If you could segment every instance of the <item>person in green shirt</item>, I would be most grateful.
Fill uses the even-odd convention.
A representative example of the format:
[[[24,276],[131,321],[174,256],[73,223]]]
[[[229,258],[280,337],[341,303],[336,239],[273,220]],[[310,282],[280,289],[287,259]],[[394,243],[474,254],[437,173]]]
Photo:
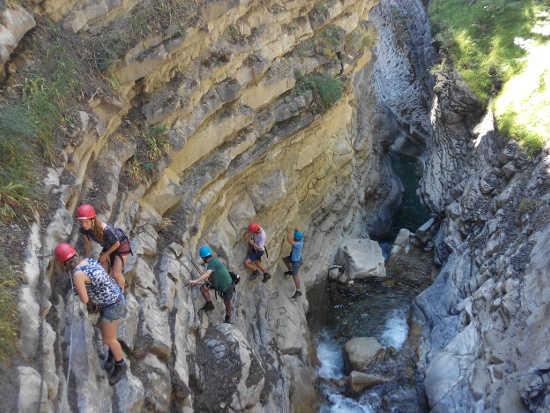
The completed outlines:
[[[190,286],[206,280],[205,283],[201,286],[200,290],[206,301],[205,305],[200,309],[206,311],[210,311],[215,308],[211,300],[209,290],[213,289],[220,293],[220,296],[223,298],[226,310],[225,323],[230,323],[230,318],[232,310],[232,299],[235,292],[235,286],[228,270],[222,262],[212,256],[212,252],[209,247],[204,246],[199,249],[199,255],[207,265],[207,271],[201,275],[198,279],[189,281]]]

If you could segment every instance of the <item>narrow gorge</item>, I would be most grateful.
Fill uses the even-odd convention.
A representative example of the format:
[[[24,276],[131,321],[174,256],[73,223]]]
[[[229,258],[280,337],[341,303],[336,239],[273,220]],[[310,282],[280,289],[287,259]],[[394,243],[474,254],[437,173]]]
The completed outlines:
[[[549,301],[550,285],[546,279],[550,262],[550,146],[532,155],[495,127],[495,120],[435,47],[424,0],[84,0],[0,1],[1,133],[20,141],[26,132],[14,114],[34,108],[34,132],[56,115],[53,144],[40,144],[46,160],[36,173],[40,196],[33,203],[28,217],[3,221],[0,240],[7,267],[17,273],[18,331],[16,352],[1,362],[3,410],[9,412],[317,412],[324,403],[317,373],[320,362],[306,319],[309,310],[308,291],[317,283],[328,278],[339,248],[351,240],[381,240],[387,235],[402,198],[402,185],[391,167],[390,152],[416,157],[424,166],[418,194],[431,216],[421,232],[401,240],[404,249],[430,255],[430,285],[413,300],[408,317],[407,359],[420,377],[426,402],[417,411],[450,412],[546,412],[550,405]],[[120,383],[110,387],[102,362],[106,354],[97,320],[71,291],[71,284],[52,254],[57,243],[68,242],[83,250],[75,211],[80,204],[93,204],[101,219],[127,231],[133,251],[125,267],[127,315],[116,331],[130,369]],[[200,275],[198,249],[206,244],[240,278],[231,323],[225,323],[223,301],[214,299],[215,311],[198,311],[205,303],[198,289],[187,284]],[[251,280],[243,263],[247,253],[246,229],[251,222],[258,222],[266,232],[269,257],[263,261],[273,278]],[[287,228],[299,228],[305,239],[300,277],[303,296],[291,300],[295,283],[283,276]],[[415,276],[405,252],[388,262],[388,277]],[[57,104],[49,116],[50,105],[35,106],[39,95]],[[378,411],[402,411],[394,404]]]

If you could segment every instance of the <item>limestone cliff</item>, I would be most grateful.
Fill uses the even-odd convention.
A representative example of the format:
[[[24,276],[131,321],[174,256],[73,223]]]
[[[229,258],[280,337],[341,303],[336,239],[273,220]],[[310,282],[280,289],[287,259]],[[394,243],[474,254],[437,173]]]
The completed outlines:
[[[549,185],[548,164],[550,160],[549,144],[539,153],[529,156],[516,142],[496,129],[492,112],[483,115],[476,98],[446,61],[435,80],[433,103],[431,107],[431,133],[427,144],[426,167],[422,184],[422,197],[437,218],[433,230],[436,247],[436,262],[443,266],[434,284],[419,296],[412,307],[413,318],[420,324],[425,341],[420,348],[420,363],[426,370],[425,388],[433,412],[468,411],[544,412],[550,407],[549,366],[546,344],[550,338],[546,317],[550,298],[545,277],[550,264],[548,241],[550,234]]]
[[[280,1],[155,2],[145,1],[42,1],[34,2],[35,17],[48,16],[65,36],[102,45],[93,55],[102,57],[97,65],[116,88],[116,94],[103,86],[87,91],[79,103],[75,125],[60,156],[61,165],[48,169],[44,186],[59,202],[48,215],[38,215],[30,231],[24,266],[25,280],[19,295],[22,321],[21,352],[6,401],[13,411],[261,411],[315,411],[316,405],[314,358],[306,327],[307,295],[292,302],[293,282],[284,282],[280,260],[289,249],[285,243],[286,227],[299,227],[306,235],[301,278],[306,287],[325,274],[343,237],[376,231],[399,193],[391,192],[392,173],[378,165],[384,148],[374,140],[375,97],[372,82],[371,50],[378,38],[368,12],[378,3],[370,0],[332,2]],[[98,355],[105,353],[97,329],[81,304],[73,299],[68,280],[51,259],[52,248],[61,241],[79,242],[78,230],[72,215],[80,203],[93,203],[102,219],[128,231],[135,251],[126,266],[128,315],[117,331],[131,367],[126,379],[112,389],[107,383]],[[244,279],[238,286],[233,325],[224,324],[220,301],[210,315],[196,313],[203,301],[198,292],[186,286],[186,281],[199,275],[192,262],[200,245],[207,245]],[[274,276],[270,283],[251,282],[241,264],[246,255],[245,230],[251,220],[259,222],[268,234],[269,257],[265,265]],[[307,85],[308,73],[325,73],[325,79],[338,79],[344,86],[341,98],[329,105],[318,90]],[[137,31],[143,36],[112,60],[108,54],[123,30]],[[139,157],[154,145],[160,130],[169,146],[153,164]],[[11,74],[32,63],[32,49],[23,49],[8,63]]]
[[[549,265],[548,148],[531,159],[494,129],[491,115],[483,117],[477,102],[450,67],[433,78],[428,72],[436,56],[431,44],[424,2],[399,0],[322,2],[292,1],[62,1],[33,1],[34,10],[18,11],[2,19],[2,76],[7,78],[36,60],[28,43],[16,44],[35,23],[46,33],[43,17],[47,15],[66,36],[104,46],[94,50],[98,67],[117,91],[103,85],[85,91],[58,166],[48,169],[44,185],[57,202],[50,214],[37,215],[25,244],[24,282],[19,295],[23,328],[19,355],[3,381],[4,406],[10,411],[189,411],[315,411],[315,360],[306,327],[307,294],[298,301],[289,300],[294,288],[281,277],[280,259],[288,249],[284,241],[285,227],[298,227],[307,235],[301,278],[307,287],[323,276],[343,238],[383,234],[401,195],[384,155],[390,147],[424,159],[426,167],[421,190],[422,199],[434,213],[435,260],[443,267],[438,278],[416,301],[412,311],[424,339],[417,360],[426,373],[425,385],[432,411],[545,411],[548,407],[547,311],[549,296],[544,278]],[[73,214],[77,204],[93,203],[103,219],[129,231],[135,253],[126,268],[128,315],[118,331],[132,369],[127,378],[113,389],[107,383],[97,353],[104,354],[98,331],[78,301],[74,305],[68,281],[49,256],[58,241],[79,241]],[[200,245],[207,245],[244,277],[238,288],[233,325],[222,324],[221,302],[210,316],[196,313],[203,302],[198,292],[184,285],[198,274],[191,261]],[[267,232],[270,256],[266,264],[275,277],[266,284],[249,281],[241,265],[247,247],[241,236],[250,220],[258,221]],[[307,74],[318,71],[343,81],[346,89],[333,106],[326,105],[318,91],[306,85]],[[161,130],[170,146],[153,164],[141,157]],[[119,36],[123,28],[141,34],[133,44]],[[14,30],[15,17],[25,22]]]

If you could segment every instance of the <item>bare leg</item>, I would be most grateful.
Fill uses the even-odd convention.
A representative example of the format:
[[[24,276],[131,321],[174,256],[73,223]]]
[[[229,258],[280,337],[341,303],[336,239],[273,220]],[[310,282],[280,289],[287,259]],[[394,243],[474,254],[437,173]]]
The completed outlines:
[[[247,258],[244,263],[245,267],[246,267],[252,271],[254,271],[258,269],[253,265],[251,260],[248,258]]]
[[[289,271],[292,271],[292,265],[288,260],[287,262],[286,257],[284,257],[283,260],[285,264]]]
[[[293,276],[294,282],[295,282],[296,290],[300,290],[300,281],[298,276]]]
[[[119,323],[118,321],[112,322],[102,321],[101,322],[102,336],[103,342],[108,346],[110,350],[113,355],[115,361],[119,361],[123,358],[123,354],[121,346],[116,337],[116,331]]]
[[[100,260],[99,262],[101,265],[105,270],[105,271],[109,273],[110,262],[108,258],[107,260]]]
[[[209,288],[203,285],[203,286],[200,287],[200,290],[203,296],[207,302],[211,301],[211,298],[209,292]]]
[[[255,263],[256,265],[264,274],[268,272],[267,271],[265,267],[261,262],[262,261],[256,260]]]
[[[114,261],[112,265],[110,273],[109,273],[111,277],[115,279],[115,280],[123,292],[125,288],[125,279],[122,272],[125,263],[129,255],[121,256],[115,255]]]
[[[232,309],[232,304],[231,300],[224,300],[224,302],[226,310],[226,314],[227,316],[231,315]]]

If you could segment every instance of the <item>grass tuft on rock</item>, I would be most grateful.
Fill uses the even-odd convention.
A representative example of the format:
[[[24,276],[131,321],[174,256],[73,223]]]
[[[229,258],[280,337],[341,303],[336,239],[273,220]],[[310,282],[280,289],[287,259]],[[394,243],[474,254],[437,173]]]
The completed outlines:
[[[302,94],[307,90],[313,90],[318,94],[326,110],[327,109],[333,106],[341,97],[344,90],[344,83],[339,79],[326,72],[304,74],[300,71],[296,71],[295,75],[297,79],[297,85],[294,91],[298,94]]]
[[[59,42],[54,42],[47,50],[41,61],[31,70],[23,74],[17,84],[11,87],[18,90],[20,98],[5,101],[0,104],[0,163],[3,167],[0,173],[0,221],[5,222],[17,219],[28,219],[33,212],[37,194],[36,183],[40,175],[37,160],[43,160],[47,163],[54,163],[59,149],[59,137],[57,132],[62,125],[72,123],[68,114],[68,103],[70,98],[80,87],[76,69],[77,63]]]
[[[16,351],[18,338],[20,327],[18,312],[17,308],[16,292],[19,282],[12,267],[9,266],[4,253],[0,251],[0,360],[5,361],[11,357]]]

